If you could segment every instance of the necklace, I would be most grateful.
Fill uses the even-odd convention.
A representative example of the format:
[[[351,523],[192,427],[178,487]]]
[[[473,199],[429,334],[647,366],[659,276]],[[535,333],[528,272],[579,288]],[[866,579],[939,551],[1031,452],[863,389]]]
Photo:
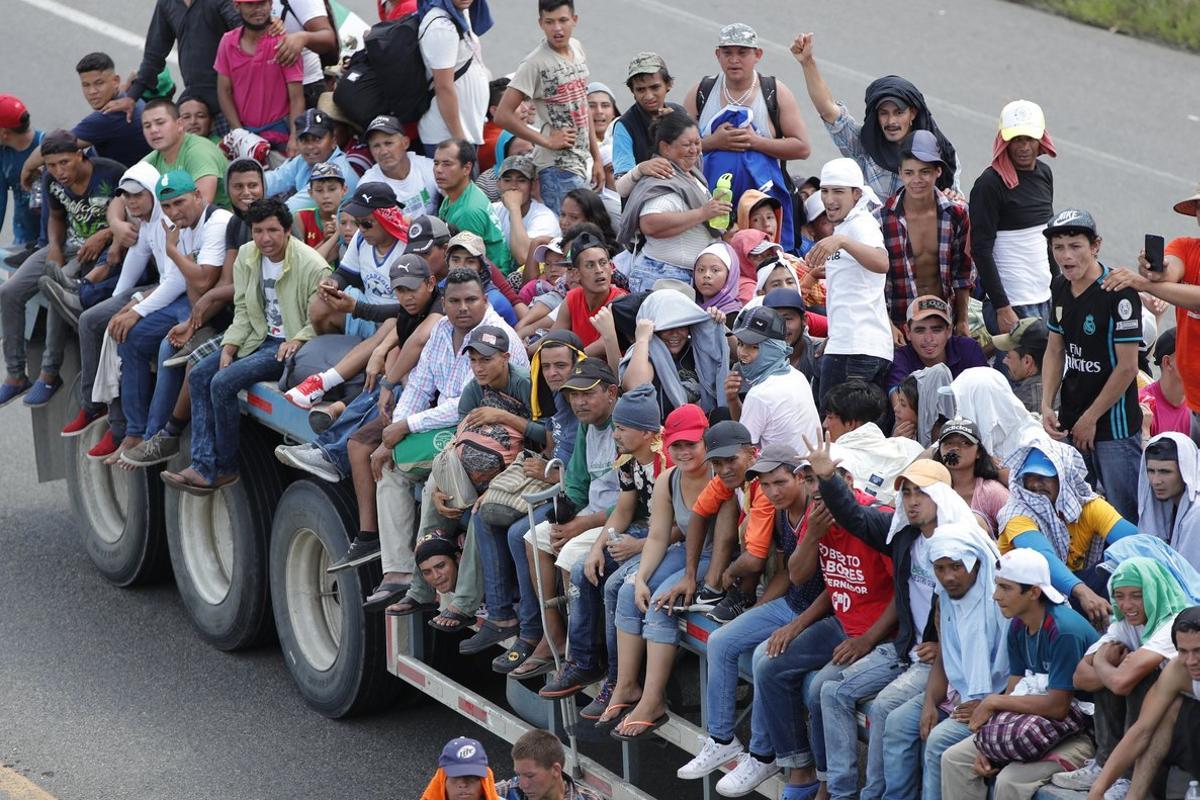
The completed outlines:
[[[759,84],[757,72],[755,72],[754,80],[747,91],[737,98],[733,97],[724,81],[722,83],[722,93],[727,103],[731,105],[746,106],[746,103],[757,89]]]

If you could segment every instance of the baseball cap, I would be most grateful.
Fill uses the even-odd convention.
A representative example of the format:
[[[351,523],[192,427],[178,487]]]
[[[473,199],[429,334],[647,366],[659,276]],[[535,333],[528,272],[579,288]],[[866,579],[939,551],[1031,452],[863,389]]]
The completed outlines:
[[[930,131],[921,129],[911,133],[901,152],[902,157],[910,156],[922,162],[941,166],[944,171],[948,168],[942,155],[936,136]]]
[[[793,447],[784,443],[774,443],[765,447],[760,451],[758,459],[747,471],[747,479],[770,472],[781,466],[787,466],[794,470],[808,463]]]
[[[783,287],[771,290],[764,297],[762,303],[763,307],[774,309],[795,309],[802,313],[806,312],[806,306],[800,293],[794,289]]]
[[[905,111],[910,107],[908,101],[901,97],[894,95],[887,95],[880,98],[876,104],[876,108],[877,108],[887,101],[895,104],[900,111]]]
[[[1054,464],[1042,450],[1035,447],[1031,448],[1018,472],[1018,477],[1027,474],[1039,475],[1045,477],[1057,477],[1058,473]]]
[[[1045,131],[1045,118],[1042,108],[1036,103],[1026,100],[1015,100],[1005,105],[1000,114],[999,131],[1002,139],[1007,142],[1019,136],[1026,136],[1036,140],[1041,140]]]
[[[782,245],[769,239],[765,239],[748,251],[750,255],[759,256],[776,249],[783,253],[784,251]]]
[[[804,208],[806,221],[811,222],[815,220],[821,215],[827,213],[819,189],[807,197],[804,202]]]
[[[506,332],[498,327],[489,325],[479,325],[469,333],[464,348],[472,349],[484,356],[490,356],[500,353],[508,352],[509,341]]]
[[[571,251],[569,257],[573,265],[579,258],[582,253],[589,249],[596,248],[603,248],[608,254],[609,250],[606,242],[586,230],[573,240]]]
[[[403,134],[404,130],[402,125],[396,117],[388,115],[380,115],[373,118],[367,126],[364,136],[369,137],[369,133],[378,131],[393,134]]]
[[[0,94],[0,128],[9,129],[14,129],[20,126],[22,117],[27,113],[27,108],[21,100],[13,95],[7,94]]]
[[[939,442],[945,440],[948,436],[953,434],[961,436],[967,439],[973,444],[978,444],[980,441],[980,434],[977,425],[971,420],[961,417],[955,417],[944,423],[939,436]]]
[[[321,162],[312,167],[309,180],[310,185],[316,180],[334,179],[339,180],[345,183],[345,178],[339,165],[331,162]]]
[[[135,179],[130,177],[124,177],[119,183],[117,189],[117,194],[138,194],[148,190],[142,183]]]
[[[477,257],[482,257],[486,251],[484,240],[479,235],[472,232],[463,230],[447,241],[447,251],[460,247],[464,249],[471,255]]]
[[[648,51],[644,51],[638,53],[630,63],[627,73],[627,81],[633,77],[645,74],[654,74],[666,69],[665,61],[658,54]]]
[[[717,44],[718,47],[729,46],[739,46],[753,48],[759,48],[760,46],[756,31],[748,25],[743,23],[735,23],[724,26],[720,31]]]
[[[1036,317],[1028,317],[1020,320],[1010,333],[997,335],[992,337],[992,342],[997,350],[1002,351],[1020,350],[1030,352],[1044,351],[1048,342],[1048,329],[1043,321]]]
[[[712,425],[704,434],[704,443],[707,451],[705,460],[710,460],[714,458],[728,458],[736,455],[743,446],[752,444],[751,434],[745,426],[738,422],[730,420],[725,420]]]
[[[938,316],[945,320],[948,324],[952,323],[950,307],[946,301],[939,297],[932,295],[926,295],[915,298],[908,306],[906,318],[908,322],[913,322],[933,316]]]
[[[786,340],[786,325],[782,317],[774,309],[761,306],[745,310],[738,318],[732,334],[745,344],[758,344],[767,339]]]
[[[1001,556],[995,578],[1022,584],[1037,586],[1049,602],[1059,605],[1065,601],[1065,597],[1051,585],[1050,570],[1045,556],[1032,548],[1018,547]]]
[[[666,417],[663,428],[663,446],[668,447],[676,441],[696,442],[702,441],[709,424],[707,417],[704,412],[698,405],[689,403],[679,406]]]
[[[399,257],[389,270],[390,285],[393,289],[404,288],[411,290],[417,289],[425,279],[429,278],[431,274],[430,266],[424,258],[415,254],[406,254]]]
[[[525,176],[527,179],[532,180],[535,175],[535,170],[532,158],[525,154],[510,156],[504,159],[496,173],[499,178],[503,178],[504,174],[510,171],[515,171]]]
[[[489,772],[487,755],[480,741],[464,737],[457,737],[447,742],[438,760],[438,766],[442,769],[445,776],[449,778],[471,776],[486,778]]]
[[[590,357],[577,363],[571,374],[561,388],[563,390],[588,391],[600,384],[608,386],[616,386],[619,382],[606,362],[602,359]]]
[[[78,139],[70,130],[58,129],[44,134],[41,144],[41,151],[44,156],[49,155],[74,152],[80,150]]]
[[[1094,237],[1098,235],[1094,218],[1088,211],[1074,208],[1069,208],[1060,212],[1049,221],[1043,233],[1046,238],[1062,233],[1087,233]]]
[[[931,459],[922,458],[914,461],[897,476],[893,483],[893,487],[898,490],[902,480],[906,479],[923,489],[935,483],[941,482],[947,485],[952,485],[952,478],[946,466]]]
[[[418,217],[411,222],[408,232],[408,241],[405,252],[410,253],[423,254],[428,252],[437,244],[448,241],[451,236],[449,228],[443,220],[435,216],[424,215]]]
[[[344,211],[352,216],[360,218],[370,216],[373,210],[394,207],[398,205],[394,192],[387,183],[372,181],[359,184],[351,198],[344,205]]]
[[[330,119],[321,111],[315,108],[307,110],[295,119],[295,134],[297,138],[307,135],[318,137],[329,135],[332,131],[332,124]]]
[[[168,172],[160,177],[156,184],[156,193],[160,202],[175,199],[196,190],[196,185],[190,174],[185,171],[177,169]]]
[[[534,251],[533,256],[535,263],[544,264],[547,262],[547,256],[551,253],[565,257],[566,254],[562,242],[562,236],[553,239],[549,242],[538,246]]]

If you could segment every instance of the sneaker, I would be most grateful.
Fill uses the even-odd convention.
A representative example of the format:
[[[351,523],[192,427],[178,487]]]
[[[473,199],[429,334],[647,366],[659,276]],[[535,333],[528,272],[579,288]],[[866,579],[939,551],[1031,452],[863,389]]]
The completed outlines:
[[[93,448],[88,451],[87,456],[90,458],[100,460],[110,456],[119,448],[119,442],[114,437],[109,429]]]
[[[37,250],[36,244],[29,244],[11,253],[4,258],[4,264],[9,267],[18,268],[23,264],[25,260]]]
[[[52,280],[47,276],[42,276],[37,283],[42,294],[49,302],[54,311],[75,328],[78,328],[78,319],[83,310],[81,301],[77,290],[73,291]]]
[[[706,615],[708,619],[721,624],[728,623],[742,614],[747,608],[747,599],[744,593],[736,586],[731,586],[726,595],[714,609]]]
[[[78,278],[70,275],[64,270],[62,266],[51,262],[47,262],[46,267],[46,277],[51,281],[64,289],[78,294],[80,283]]]
[[[314,374],[307,378],[295,387],[284,394],[285,398],[293,404],[303,409],[311,409],[312,405],[320,400],[325,395],[325,388],[320,374]]]
[[[1088,759],[1080,768],[1071,771],[1056,773],[1051,778],[1051,782],[1056,786],[1066,789],[1078,791],[1088,791],[1100,774],[1102,770],[1101,766],[1096,763],[1095,759]]]
[[[336,468],[325,456],[322,450],[314,444],[303,444],[294,446],[280,445],[275,448],[275,457],[283,464],[295,468],[332,483],[339,483],[342,479]]]
[[[17,384],[4,383],[0,384],[0,407],[7,405],[31,389],[32,385],[27,379],[21,383]]]
[[[538,692],[541,697],[555,699],[572,696],[587,686],[598,681],[606,676],[607,670],[603,668],[585,669],[580,667],[573,662],[567,661],[560,670],[547,680],[546,685]]]
[[[781,771],[774,758],[769,764],[760,761],[747,752],[743,752],[738,758],[737,766],[717,782],[716,789],[719,794],[725,797],[739,797],[750,794],[763,782]]]
[[[180,437],[170,435],[161,431],[138,445],[123,452],[121,456],[121,461],[129,465],[137,467],[147,467],[167,462],[180,452]]]
[[[23,399],[24,406],[31,408],[39,408],[48,404],[57,390],[63,386],[62,379],[56,376],[52,382],[40,380],[35,381]]]
[[[1120,778],[1104,793],[1104,800],[1124,800],[1131,788],[1131,780],[1124,778]]]
[[[107,414],[107,408],[102,408],[98,411],[90,411],[85,407],[81,407],[78,413],[60,432],[62,437],[67,438],[78,436],[89,430],[91,426],[104,419]]]
[[[699,592],[695,597],[692,609],[696,611],[700,611],[705,612],[710,611],[718,605],[725,596],[725,591],[714,589],[706,584],[704,584]]]
[[[351,543],[346,553],[342,557],[327,568],[326,573],[330,574],[371,562],[381,557],[381,547],[378,535],[368,538],[359,534]]]
[[[162,362],[165,367],[176,367],[185,365],[197,347],[213,338],[217,334],[213,328],[206,326],[197,330],[174,355]]]
[[[686,780],[699,779],[711,773],[726,763],[738,757],[743,751],[741,743],[735,738],[728,744],[720,744],[710,737],[706,737],[705,742],[699,754],[682,767],[677,770],[677,777]]]
[[[600,718],[610,703],[615,686],[615,682],[611,679],[606,679],[602,685],[600,690],[588,705],[579,710],[578,714],[583,719],[594,722]]]

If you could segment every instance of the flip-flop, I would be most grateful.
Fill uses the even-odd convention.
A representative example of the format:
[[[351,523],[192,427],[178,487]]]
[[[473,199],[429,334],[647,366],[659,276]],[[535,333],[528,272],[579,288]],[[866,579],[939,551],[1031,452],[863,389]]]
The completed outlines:
[[[404,609],[396,609],[395,607],[409,601],[402,600],[398,603],[395,603],[388,607],[385,612],[386,616],[393,617],[403,617],[422,612],[438,610],[438,605],[435,603],[409,603],[408,607]]]
[[[175,489],[195,496],[202,497],[208,496],[214,493],[218,488],[212,485],[195,484],[183,476],[182,473],[176,473],[168,471],[164,471],[160,473],[160,477],[163,482]]]
[[[603,730],[617,726],[636,705],[636,701],[632,703],[622,703],[607,706],[601,714],[594,719],[594,727],[599,730]],[[604,715],[611,710],[615,710],[619,712],[604,720]],[[581,717],[588,718],[583,716],[581,711]]]
[[[621,741],[636,741],[645,737],[649,734],[665,725],[670,719],[669,714],[665,713],[653,721],[636,721],[625,720],[623,724],[627,726],[636,726],[640,729],[638,733],[630,734],[625,734],[621,733],[615,728],[610,732],[610,736]]]
[[[813,783],[801,785],[794,785],[790,784],[784,787],[780,795],[780,800],[810,800],[818,794],[820,786],[820,782],[813,782]]]
[[[476,654],[517,635],[519,626],[514,624],[506,627],[498,625],[491,620],[485,620],[478,631],[474,635],[460,643],[459,652],[463,655],[471,655]]]
[[[474,623],[476,618],[462,613],[456,610],[449,610],[434,618],[428,621],[428,626],[437,630],[446,633],[457,633],[467,629],[470,625]],[[457,622],[458,624],[453,626],[449,626],[437,621],[443,617]]]
[[[377,613],[384,610],[405,595],[410,587],[407,583],[385,582],[380,584],[364,602],[362,606],[364,611],[371,613]]]
[[[549,674],[553,672],[555,668],[555,663],[553,657],[529,657],[523,662],[522,667],[527,666],[531,668],[527,671],[519,672],[515,669],[509,673],[509,676],[517,680],[525,680]]]

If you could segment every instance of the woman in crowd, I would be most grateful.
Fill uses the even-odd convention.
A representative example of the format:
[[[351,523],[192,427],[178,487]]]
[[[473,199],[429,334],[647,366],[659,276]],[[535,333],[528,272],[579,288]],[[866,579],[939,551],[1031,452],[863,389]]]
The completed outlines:
[[[953,488],[967,503],[985,529],[994,538],[998,535],[997,522],[1000,511],[1008,500],[1010,492],[1001,480],[995,461],[982,443],[978,429],[973,421],[960,417],[954,417],[943,425],[933,459],[946,465],[951,475]]]

